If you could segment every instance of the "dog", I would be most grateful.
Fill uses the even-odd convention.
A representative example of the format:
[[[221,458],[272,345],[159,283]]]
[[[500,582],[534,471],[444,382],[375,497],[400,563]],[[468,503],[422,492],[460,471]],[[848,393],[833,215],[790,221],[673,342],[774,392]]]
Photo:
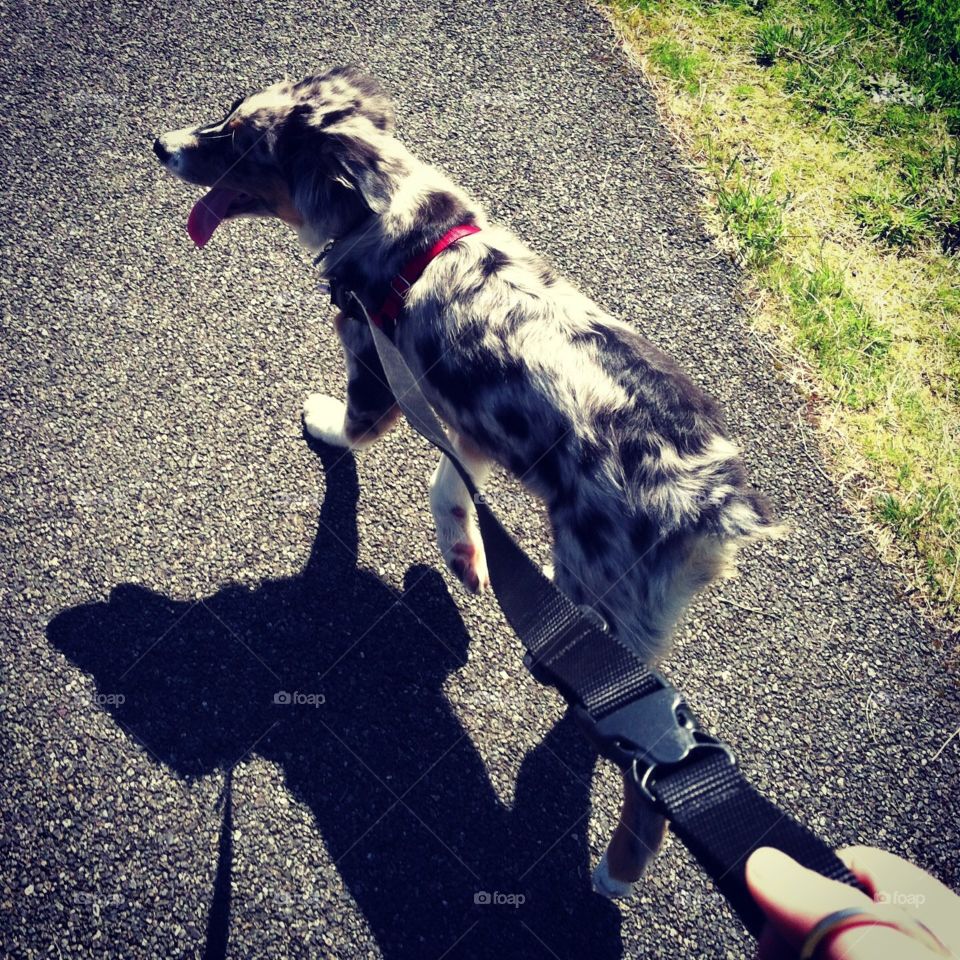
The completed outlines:
[[[652,664],[664,655],[675,623],[693,595],[717,577],[732,574],[737,552],[744,543],[780,533],[766,498],[752,487],[717,406],[673,361],[628,325],[609,316],[506,229],[489,223],[478,205],[436,168],[415,158],[396,136],[393,104],[375,80],[355,67],[340,67],[294,82],[285,80],[235,102],[220,120],[165,133],[153,145],[163,167],[184,181],[209,188],[188,216],[188,232],[203,247],[223,222],[242,217],[275,217],[288,224],[318,257],[321,273],[354,292],[371,314],[379,308],[402,267],[458,225],[480,228],[436,255],[410,289],[391,336],[445,425],[459,457],[481,489],[492,463],[504,466],[546,505],[553,533],[553,576],[558,587],[576,603],[592,610]],[[384,375],[368,325],[343,312],[334,320],[349,374],[346,401],[313,393],[302,408],[305,427],[311,437],[359,450],[375,442],[398,420],[399,410]],[[430,483],[430,503],[444,561],[469,591],[483,591],[489,581],[474,504],[451,463],[442,456]],[[611,897],[628,896],[660,844],[666,825],[626,777],[621,819],[593,877],[594,890]]]

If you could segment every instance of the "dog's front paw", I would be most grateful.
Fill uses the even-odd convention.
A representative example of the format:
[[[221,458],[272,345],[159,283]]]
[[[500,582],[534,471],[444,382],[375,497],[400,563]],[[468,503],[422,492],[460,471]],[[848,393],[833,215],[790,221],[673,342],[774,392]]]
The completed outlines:
[[[605,852],[603,857],[594,870],[592,876],[592,888],[594,892],[609,899],[624,899],[632,896],[635,889],[635,883],[619,880],[611,877],[607,856]]]
[[[452,544],[449,551],[444,553],[445,558],[451,570],[471,593],[481,593],[489,588],[489,578],[484,551],[478,537],[476,543],[466,540],[458,541]]]
[[[338,446],[350,446],[344,431],[346,415],[346,408],[343,402],[333,397],[322,394],[312,394],[306,400],[303,407],[303,421],[309,435],[326,443]]]
[[[475,523],[466,514],[466,510],[459,506],[450,506],[442,511],[435,511],[434,515],[437,525],[439,546],[449,568],[470,593],[481,593],[489,587],[489,578],[482,540]]]

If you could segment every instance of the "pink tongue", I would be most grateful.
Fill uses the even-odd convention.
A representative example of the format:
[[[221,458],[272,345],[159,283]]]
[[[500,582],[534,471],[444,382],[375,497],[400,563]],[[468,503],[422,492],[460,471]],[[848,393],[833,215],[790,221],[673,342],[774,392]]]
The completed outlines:
[[[214,187],[194,205],[188,218],[187,227],[188,234],[197,246],[202,248],[209,240],[226,215],[230,206],[235,199],[243,195],[241,191],[220,187]]]

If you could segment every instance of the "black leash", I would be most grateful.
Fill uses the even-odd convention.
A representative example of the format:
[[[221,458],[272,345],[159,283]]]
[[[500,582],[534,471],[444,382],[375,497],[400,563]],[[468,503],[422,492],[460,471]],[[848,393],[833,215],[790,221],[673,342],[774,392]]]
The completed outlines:
[[[745,862],[760,846],[774,846],[823,876],[863,888],[826,843],[762,796],[742,775],[728,746],[702,730],[678,691],[640,659],[638,655],[560,592],[514,541],[480,497],[471,478],[452,449],[448,437],[397,347],[371,320],[357,295],[343,290],[346,297],[351,297],[368,323],[388,384],[410,425],[451,460],[475,502],[493,590],[506,617],[526,648],[525,663],[538,681],[556,687],[571,706],[597,751],[631,774],[641,794],[672,822],[673,830],[702,865],[753,935],[759,935],[765,919],[745,886]]]

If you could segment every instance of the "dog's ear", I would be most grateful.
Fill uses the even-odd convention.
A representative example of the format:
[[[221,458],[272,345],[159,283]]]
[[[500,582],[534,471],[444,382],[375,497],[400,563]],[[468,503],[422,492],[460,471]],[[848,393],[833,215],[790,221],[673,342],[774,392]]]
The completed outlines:
[[[275,154],[290,184],[316,200],[319,214],[326,216],[336,212],[329,209],[330,204],[351,207],[360,203],[377,215],[386,211],[393,191],[392,163],[387,159],[389,138],[364,120],[349,124],[349,129],[326,129],[332,124],[324,122],[330,114],[318,113],[314,105],[303,103],[294,107],[287,117],[273,147]]]
[[[381,138],[375,135],[369,137],[362,134],[351,132],[338,132],[325,135],[324,153],[329,158],[331,173],[336,181],[356,191],[366,205],[374,214],[383,214],[389,206],[393,190],[392,185],[391,164],[376,141]]]

